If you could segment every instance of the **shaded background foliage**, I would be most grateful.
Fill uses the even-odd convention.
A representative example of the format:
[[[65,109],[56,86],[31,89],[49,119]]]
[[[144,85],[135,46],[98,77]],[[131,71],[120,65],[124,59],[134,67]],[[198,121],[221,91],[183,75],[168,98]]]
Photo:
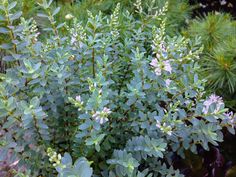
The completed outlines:
[[[236,2],[233,0],[189,0],[189,2],[190,4],[195,6],[194,13],[195,16],[202,16],[200,15],[206,14],[213,11],[219,11],[228,13],[232,14],[232,16],[236,17]]]

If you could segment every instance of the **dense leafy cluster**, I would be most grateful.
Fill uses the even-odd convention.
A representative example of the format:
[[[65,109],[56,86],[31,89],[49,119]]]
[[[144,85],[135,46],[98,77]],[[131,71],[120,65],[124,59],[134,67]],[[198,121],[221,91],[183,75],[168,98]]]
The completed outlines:
[[[58,23],[62,23],[66,20],[70,23],[70,18],[68,19],[68,15],[75,17],[81,21],[82,23],[86,23],[88,18],[87,10],[91,11],[93,14],[97,14],[100,10],[104,14],[110,15],[117,4],[120,3],[121,11],[125,11],[127,10],[137,18],[139,17],[135,15],[135,7],[133,4],[137,1],[135,0],[76,0],[54,0],[51,5],[53,8],[60,7],[61,9],[58,16],[54,16]],[[178,31],[185,25],[191,14],[192,7],[189,5],[188,0],[173,0],[169,2],[168,10],[166,14],[167,20],[167,27],[168,32],[174,34]],[[45,27],[49,25],[48,20],[44,20],[37,17],[37,13],[39,13],[44,10],[36,4],[39,2],[42,2],[42,0],[17,0],[17,5],[15,9],[22,9],[22,16],[26,18],[33,17],[37,21],[37,25],[41,28],[41,27]],[[147,0],[142,2],[142,6],[144,10],[151,10],[155,7],[161,7],[165,5],[165,1],[161,0]],[[120,22],[122,26],[122,21],[120,21]]]
[[[55,17],[60,9],[51,9],[50,4],[53,2],[44,0],[39,4],[46,12],[38,14],[40,18],[44,18],[50,21],[51,27],[44,29],[48,34],[47,40],[40,40],[40,35],[35,20],[21,18],[19,24],[14,22],[20,18],[21,12],[11,13],[17,3],[4,0],[0,8],[4,15],[0,17],[4,25],[0,29],[0,33],[9,35],[10,43],[5,43],[0,46],[6,52],[5,61],[11,63],[11,68],[1,75],[0,96],[0,126],[2,130],[0,135],[1,161],[7,161],[12,164],[17,164],[19,168],[33,176],[41,175],[66,177],[71,176],[88,177],[92,175],[115,177],[174,176],[183,176],[178,169],[172,168],[172,157],[176,154],[184,159],[186,152],[198,153],[198,147],[203,147],[206,151],[211,146],[223,141],[222,129],[226,128],[234,134],[235,116],[224,108],[224,104],[221,98],[213,94],[209,96],[205,95],[204,86],[204,81],[199,79],[196,71],[200,68],[195,61],[199,59],[199,55],[203,50],[198,40],[192,41],[181,36],[169,37],[165,30],[168,2],[161,8],[143,9],[140,0],[135,3],[137,19],[127,11],[121,14],[119,3],[111,16],[104,16],[100,13],[95,15],[88,11],[88,22],[84,25],[75,19],[69,28],[65,23],[57,24]],[[63,25],[67,30],[67,34],[60,32]],[[10,150],[12,156],[6,156]],[[120,24],[120,17],[125,25]]]

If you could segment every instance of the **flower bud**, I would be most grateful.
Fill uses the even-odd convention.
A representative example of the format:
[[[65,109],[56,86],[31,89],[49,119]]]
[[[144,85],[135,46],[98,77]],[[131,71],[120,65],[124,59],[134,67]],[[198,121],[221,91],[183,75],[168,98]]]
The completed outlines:
[[[65,17],[66,20],[70,20],[75,17],[71,14],[67,14]]]

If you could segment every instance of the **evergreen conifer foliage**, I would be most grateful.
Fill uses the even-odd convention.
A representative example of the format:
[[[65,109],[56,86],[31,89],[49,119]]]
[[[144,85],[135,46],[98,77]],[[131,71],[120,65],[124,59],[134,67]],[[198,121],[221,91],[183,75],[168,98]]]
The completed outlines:
[[[191,23],[189,29],[189,35],[193,37],[200,36],[203,44],[204,44],[204,51],[200,63],[202,67],[201,73],[202,77],[208,79],[208,87],[229,101],[227,105],[235,110],[235,105],[233,97],[234,97],[236,82],[235,76],[236,52],[235,48],[236,42],[236,27],[235,22],[229,14],[217,13],[210,13],[203,18],[198,18]],[[227,92],[224,90],[228,90]]]

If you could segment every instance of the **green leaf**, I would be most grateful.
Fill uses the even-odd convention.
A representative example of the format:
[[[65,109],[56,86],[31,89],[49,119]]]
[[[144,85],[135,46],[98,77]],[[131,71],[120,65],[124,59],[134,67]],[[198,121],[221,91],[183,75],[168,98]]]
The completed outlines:
[[[0,10],[1,10],[5,11],[5,7],[2,5],[0,5]]]
[[[69,153],[65,152],[67,153],[64,153],[64,157],[63,155],[61,162],[63,165],[70,166],[72,165],[72,159]]]
[[[59,29],[65,25],[65,23],[61,23],[55,28]]]
[[[95,146],[96,151],[99,152],[100,150],[100,146],[101,145],[97,144]]]
[[[45,14],[39,13],[37,15],[38,17],[49,18],[49,16]]]
[[[85,158],[80,158],[75,162],[74,167],[75,176],[77,174],[78,177],[91,177],[93,172],[93,171],[88,162]]]
[[[20,18],[22,14],[21,10],[20,12],[16,12],[16,13],[9,16],[11,22],[12,21],[13,21]]]
[[[7,50],[12,48],[12,44],[9,44],[5,43],[1,45],[0,44],[0,48],[3,49]]]
[[[9,30],[7,28],[1,27],[0,28],[0,33],[5,34],[9,33]]]
[[[9,4],[8,9],[9,11],[14,8],[17,4],[16,0],[15,2],[14,0],[13,2]]]
[[[50,6],[53,1],[54,0],[49,0],[48,4],[48,8]]]
[[[81,130],[85,130],[90,127],[91,124],[90,123],[86,121],[86,122],[80,125],[79,128]]]
[[[60,12],[60,7],[58,7],[53,11],[52,16],[56,16],[54,15],[58,14],[59,10]]]
[[[38,97],[35,97],[31,99],[30,104],[31,106],[32,104],[33,108],[37,108],[40,104],[40,99],[39,101]]]
[[[5,21],[6,20],[0,13],[0,21]]]

